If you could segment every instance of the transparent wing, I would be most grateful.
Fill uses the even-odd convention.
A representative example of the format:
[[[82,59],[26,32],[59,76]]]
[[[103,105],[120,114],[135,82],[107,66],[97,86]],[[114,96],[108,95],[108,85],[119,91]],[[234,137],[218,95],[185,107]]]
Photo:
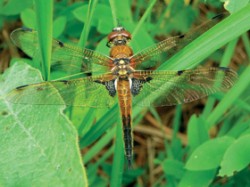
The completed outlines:
[[[20,86],[10,92],[6,97],[9,102],[17,104],[45,105],[64,105],[64,104],[72,106],[77,106],[100,107],[111,107],[115,101],[115,97],[111,97],[105,86],[99,82],[103,82],[111,80],[114,78],[112,74],[104,74],[106,75],[88,77],[79,79],[44,82],[35,84]],[[51,97],[55,94],[60,94],[62,98],[58,97]]]
[[[220,14],[209,21],[205,23],[186,34],[169,38],[147,48],[135,54],[131,57],[131,61],[136,65],[136,69],[144,68],[148,68],[152,67],[157,66],[166,61],[183,48],[189,43],[196,39],[197,38],[221,20],[228,16],[226,15],[228,14]],[[148,63],[145,61],[149,61]]]
[[[237,73],[232,70],[228,68],[211,68],[207,69],[188,70],[178,71],[136,71],[134,76],[139,77],[144,80],[150,80],[141,85],[142,86],[139,94],[133,97],[133,103],[138,105],[145,106],[168,106],[185,103],[191,102],[214,93],[222,91],[226,91],[231,88],[237,79]]]
[[[110,66],[112,59],[107,56],[89,49],[83,48],[83,49],[78,47],[65,44],[57,40],[53,40],[52,43],[52,58],[51,56],[52,67],[61,70],[65,70],[69,73],[90,72],[91,70],[91,64],[93,63],[104,66]],[[20,28],[15,30],[11,33],[11,38],[14,44],[24,51],[27,55],[31,57],[35,57],[41,59],[39,51],[38,35],[37,31],[30,29],[24,28]]]

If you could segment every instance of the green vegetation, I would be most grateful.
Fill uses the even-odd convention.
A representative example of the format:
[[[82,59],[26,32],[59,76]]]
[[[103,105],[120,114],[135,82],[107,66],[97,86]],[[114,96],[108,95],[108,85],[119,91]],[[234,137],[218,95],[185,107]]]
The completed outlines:
[[[0,186],[125,186],[129,185],[138,186],[227,186],[249,186],[250,140],[250,69],[249,65],[250,53],[250,44],[247,32],[250,28],[250,3],[246,0],[236,3],[232,0],[227,1],[225,6],[232,15],[215,26],[160,66],[160,70],[178,70],[189,69],[201,66],[228,66],[237,71],[239,75],[239,80],[231,90],[226,93],[219,93],[212,95],[206,99],[176,107],[150,108],[133,107],[133,120],[135,145],[133,169],[127,170],[124,158],[121,121],[117,104],[108,109],[100,109],[84,107],[67,107],[63,105],[26,105],[9,103],[5,97],[8,92],[19,86],[41,82],[45,80],[64,79],[65,73],[50,69],[51,52],[50,47],[52,37],[67,43],[95,50],[108,55],[110,50],[106,46],[106,37],[113,27],[120,24],[132,33],[133,37],[131,43],[135,53],[167,37],[186,32],[224,11],[222,2],[209,0],[204,2],[175,0],[175,1],[126,1],[98,1],[94,0],[87,2],[64,0],[59,1],[29,0],[0,0],[0,49],[0,68],[2,72],[10,61],[10,68],[5,70],[0,76]],[[22,25],[39,31],[39,48],[41,52],[41,58],[27,59],[11,44],[8,34]],[[62,99],[55,89],[51,95],[51,100]],[[42,95],[37,95],[29,99],[41,99]]]

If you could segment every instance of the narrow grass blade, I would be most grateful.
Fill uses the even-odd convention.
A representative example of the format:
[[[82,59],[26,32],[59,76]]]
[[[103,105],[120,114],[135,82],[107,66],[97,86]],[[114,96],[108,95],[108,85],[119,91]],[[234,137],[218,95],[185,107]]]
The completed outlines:
[[[98,1],[96,0],[90,0],[89,3],[87,15],[87,22],[85,23],[83,31],[82,31],[78,45],[78,46],[83,47],[85,47],[85,45],[87,41],[91,25],[91,23],[93,15],[94,12]]]
[[[41,67],[42,65],[42,73],[45,80],[49,80],[50,78],[50,67],[51,51],[52,41],[53,13],[53,1],[51,0],[43,1],[45,0],[34,0],[35,4],[37,23],[37,27],[39,40],[40,50],[41,50],[42,62]]]
[[[124,150],[122,134],[122,125],[121,120],[117,120],[120,122],[117,124],[116,131],[116,135],[115,148],[115,152],[112,167],[111,179],[110,186],[113,187],[121,186],[122,182],[123,169],[124,163]]]

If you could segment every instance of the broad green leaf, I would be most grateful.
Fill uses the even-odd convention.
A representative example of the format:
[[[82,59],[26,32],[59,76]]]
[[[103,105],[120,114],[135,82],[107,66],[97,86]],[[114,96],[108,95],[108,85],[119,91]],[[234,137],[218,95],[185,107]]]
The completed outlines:
[[[112,16],[110,7],[106,5],[102,4],[97,4],[97,5],[94,11],[91,23],[91,26],[95,26],[97,27],[99,32],[104,34],[108,34],[112,29],[113,25],[112,20]],[[87,23],[87,19],[88,5],[84,5],[74,10],[73,13],[78,20],[86,24]]]
[[[85,23],[87,20],[88,5],[84,5],[82,6],[81,6],[77,8],[73,11],[73,15],[76,16],[74,17],[80,21]],[[94,24],[94,22],[91,23]]]
[[[227,148],[233,143],[234,139],[229,137],[225,137],[220,138],[217,138],[206,142],[200,146],[195,149],[194,151],[187,162],[185,167],[189,170],[193,170],[197,171],[198,170],[207,170],[214,169],[219,166]]]
[[[162,168],[163,166],[164,173],[167,175],[171,175],[175,177],[177,179],[183,178],[182,177],[184,173],[185,172],[183,163],[179,161],[170,159],[166,159],[163,163]]]
[[[234,13],[238,11],[247,5],[250,1],[248,0],[224,0],[224,8],[230,12],[230,13]]]
[[[207,187],[211,184],[214,179],[216,172],[216,170],[209,170],[205,171],[186,171],[184,175],[181,179],[179,185],[178,183],[178,187]]]
[[[65,28],[67,20],[65,16],[61,16],[59,17],[54,20],[53,29],[53,36],[54,38],[58,38],[63,32]]]
[[[0,161],[1,165],[0,170],[0,184],[3,186],[86,186],[87,182],[85,171],[79,153],[79,149],[77,144],[78,140],[76,131],[68,119],[63,113],[65,106],[31,105],[13,104],[8,102],[6,98],[8,92],[18,86],[28,84],[41,82],[42,78],[38,70],[32,68],[24,63],[19,62],[15,64],[0,77],[0,137]],[[62,99],[59,95],[55,94],[50,96],[52,100]],[[42,99],[37,96],[31,96],[30,100]]]
[[[234,173],[235,172],[239,171],[249,166],[250,162],[250,143],[249,145],[250,139],[250,134],[246,135],[245,135],[236,140],[228,149],[225,153],[225,154],[221,163],[221,168],[219,172],[219,175],[222,176],[232,176]]]
[[[29,8],[21,12],[21,19],[23,23],[25,26],[26,27],[34,29],[36,29],[37,25],[36,27],[36,18],[35,11],[33,9]]]
[[[17,0],[7,0],[9,1],[4,1],[0,2],[0,14],[3,15],[9,16],[12,15],[16,15],[18,14],[23,10],[27,8],[32,6],[33,2],[34,1],[28,0],[21,0],[23,1]]]
[[[191,119],[189,120],[188,127],[188,132],[187,130],[188,138],[188,144],[191,149],[192,150],[193,150],[201,144],[209,139],[208,131],[205,124],[205,120],[200,117],[195,116],[197,115],[192,115]]]

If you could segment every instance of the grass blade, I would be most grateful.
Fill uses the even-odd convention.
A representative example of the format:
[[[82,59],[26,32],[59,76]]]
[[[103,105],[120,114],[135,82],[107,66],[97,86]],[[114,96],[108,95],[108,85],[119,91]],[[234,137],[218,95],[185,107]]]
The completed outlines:
[[[40,47],[42,59],[41,65],[42,71],[43,76],[45,80],[49,80],[50,78],[50,69],[51,49],[52,43],[53,15],[53,1],[51,0],[43,1],[45,0],[34,0],[35,4],[37,23],[37,27]]]

